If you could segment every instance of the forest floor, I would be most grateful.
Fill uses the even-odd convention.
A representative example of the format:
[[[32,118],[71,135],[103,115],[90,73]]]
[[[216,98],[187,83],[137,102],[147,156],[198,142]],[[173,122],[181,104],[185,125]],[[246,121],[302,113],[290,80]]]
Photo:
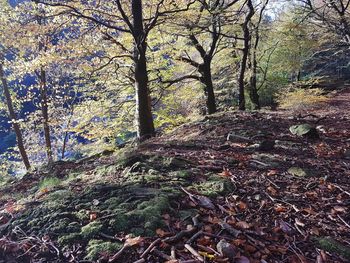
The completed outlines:
[[[288,111],[234,112],[224,112],[181,126],[170,134],[150,140],[137,147],[131,145],[114,152],[105,152],[99,155],[73,162],[59,162],[49,169],[44,168],[26,176],[21,181],[13,181],[0,188],[0,262],[166,262],[177,263],[204,262],[269,263],[278,262],[305,263],[350,262],[350,88],[332,93],[330,100],[301,113]],[[288,128],[300,124],[309,124],[318,130],[303,136],[293,135]]]

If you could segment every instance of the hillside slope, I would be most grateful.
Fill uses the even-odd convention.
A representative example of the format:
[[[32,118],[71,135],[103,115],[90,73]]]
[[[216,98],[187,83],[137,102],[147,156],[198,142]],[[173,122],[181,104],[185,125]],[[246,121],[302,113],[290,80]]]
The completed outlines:
[[[181,126],[171,134],[148,141],[138,147],[131,145],[115,152],[107,152],[75,162],[59,162],[49,169],[42,169],[26,176],[20,181],[14,181],[0,188],[0,262],[210,262],[345,262],[350,261],[350,93],[350,89],[344,89],[336,94],[326,103],[316,106],[302,116],[288,111],[244,113],[240,112],[226,112],[207,117],[200,121]],[[303,136],[293,135],[288,128],[299,124],[308,124],[318,128]]]

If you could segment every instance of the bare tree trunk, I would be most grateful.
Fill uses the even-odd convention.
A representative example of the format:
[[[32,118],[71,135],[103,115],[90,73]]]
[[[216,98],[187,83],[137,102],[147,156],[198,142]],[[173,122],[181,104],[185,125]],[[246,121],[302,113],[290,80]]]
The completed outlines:
[[[155,130],[153,121],[151,101],[150,97],[148,84],[149,84],[147,68],[146,50],[147,48],[146,40],[146,36],[143,25],[142,2],[141,0],[132,0],[133,29],[134,29],[133,36],[134,34],[135,44],[134,51],[135,75],[136,107],[137,133],[138,137],[142,140],[146,139],[155,135]]]
[[[258,95],[257,82],[257,65],[256,52],[256,48],[255,46],[253,51],[252,49],[252,61],[251,70],[250,87],[249,93],[250,99],[253,105],[254,110],[258,110],[261,108],[259,94]]]
[[[208,112],[209,115],[217,112],[216,100],[214,90],[212,79],[211,68],[211,60],[207,59],[205,59],[203,64],[200,65],[199,71],[201,75],[200,81],[201,81],[204,86],[204,89],[206,97],[206,104]]]
[[[239,93],[239,110],[244,110],[246,109],[245,100],[245,84],[244,82],[247,65],[247,63],[249,52],[251,33],[250,35],[249,23],[254,14],[254,8],[252,2],[252,0],[248,0],[247,3],[249,10],[249,11],[242,26],[244,35],[244,45],[242,51],[243,55],[240,64],[240,69],[238,81]]]
[[[48,106],[47,92],[46,73],[42,66],[40,72],[40,82],[41,102],[41,108],[43,121],[44,137],[45,137],[46,151],[48,159],[48,163],[50,164],[53,162],[52,149],[50,131],[49,123]]]
[[[260,41],[260,27],[263,17],[264,12],[266,8],[269,3],[269,0],[266,0],[262,7],[261,8],[258,21],[256,25],[255,26],[255,41],[251,54],[252,65],[252,69],[250,82],[250,98],[254,106],[254,109],[257,110],[261,109],[260,98],[258,92],[259,90],[257,86],[257,70],[258,66],[257,55],[258,48]]]
[[[29,170],[31,166],[24,146],[23,137],[20,128],[19,124],[17,122],[17,117],[15,113],[12,100],[5,75],[4,72],[2,63],[0,60],[0,76],[2,83],[6,100],[6,103],[8,108],[10,119],[16,135],[17,140],[17,144],[24,164],[27,170]]]
[[[40,71],[37,75],[39,79],[39,84],[41,99],[41,103],[42,121],[44,133],[46,153],[47,154],[48,162],[49,165],[52,164],[53,160],[52,148],[51,141],[49,121],[48,108],[48,101],[47,92],[48,94],[47,85],[47,81],[46,72],[43,66],[41,66]],[[37,21],[39,26],[41,26],[46,23],[45,22],[45,12],[42,8],[39,11],[41,15],[37,17]],[[39,51],[44,51],[45,49],[45,42],[41,39],[39,37]]]

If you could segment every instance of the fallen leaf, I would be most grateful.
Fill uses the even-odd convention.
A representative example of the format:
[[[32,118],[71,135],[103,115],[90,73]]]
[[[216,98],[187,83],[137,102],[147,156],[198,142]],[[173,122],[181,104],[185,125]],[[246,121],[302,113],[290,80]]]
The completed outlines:
[[[242,210],[242,211],[247,209],[248,207],[246,203],[242,201],[239,201],[238,204],[239,209]]]
[[[97,213],[94,212],[90,213],[90,214],[89,218],[90,216],[90,221],[93,221],[97,219]]]
[[[267,174],[267,176],[272,176],[277,174],[279,172],[275,169],[270,170]]]
[[[270,185],[267,189],[271,194],[272,196],[276,196],[278,192],[277,191],[276,189],[271,186]]]
[[[275,211],[278,212],[286,212],[287,210],[287,208],[281,205],[277,205],[275,208]]]
[[[143,238],[139,236],[140,237],[131,238],[127,238],[125,242],[125,246],[133,246],[138,245],[144,241],[144,238]]]

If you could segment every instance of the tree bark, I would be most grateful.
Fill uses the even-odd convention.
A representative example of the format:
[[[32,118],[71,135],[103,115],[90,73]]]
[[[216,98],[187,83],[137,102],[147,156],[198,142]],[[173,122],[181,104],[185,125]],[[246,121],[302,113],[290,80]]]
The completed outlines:
[[[147,68],[146,50],[147,48],[146,37],[146,33],[144,32],[143,19],[142,0],[132,0],[133,29],[133,34],[135,43],[134,52],[135,73],[134,74],[135,80],[136,102],[136,111],[137,131],[137,135],[140,140],[146,139],[155,135],[155,131],[152,113],[152,109],[149,89],[148,84],[149,84]]]
[[[204,89],[206,97],[206,103],[208,114],[213,114],[217,112],[216,100],[214,90],[213,81],[212,83],[211,64],[211,60],[205,60],[204,63],[200,65],[199,71],[201,75],[201,76],[200,80],[204,86]]]
[[[254,106],[254,110],[259,110],[261,109],[260,98],[258,93],[259,89],[257,86],[257,70],[258,66],[257,55],[258,48],[260,41],[260,27],[263,17],[264,12],[266,8],[269,3],[269,0],[266,0],[262,7],[261,8],[258,21],[256,25],[255,26],[255,42],[252,51],[251,59],[252,61],[252,69],[250,82],[250,98]]]
[[[40,83],[41,103],[41,107],[43,122],[44,135],[45,139],[47,158],[48,156],[48,162],[50,165],[53,161],[52,149],[50,131],[49,122],[48,107],[47,90],[46,75],[46,71],[41,66],[40,73]]]
[[[244,110],[246,109],[245,96],[245,86],[244,82],[247,65],[247,63],[249,52],[250,41],[251,35],[249,27],[249,23],[254,14],[254,8],[251,0],[248,0],[247,3],[249,10],[244,22],[242,26],[244,35],[244,45],[242,51],[242,58],[240,64],[240,70],[238,79],[239,95],[239,110]]]
[[[43,66],[41,66],[40,71],[40,73],[37,73],[39,80],[39,84],[41,99],[41,103],[42,121],[44,133],[46,153],[47,154],[48,162],[49,166],[53,161],[52,148],[51,141],[49,121],[48,108],[48,101],[47,92],[48,94],[47,85],[47,81],[46,72]],[[45,14],[44,10],[40,9],[40,14],[37,18],[38,25],[41,26],[46,23],[45,22]],[[45,49],[45,42],[41,39],[39,39],[39,51],[44,51]]]
[[[19,124],[17,122],[17,117],[15,113],[12,100],[8,86],[7,80],[6,80],[4,72],[2,63],[0,61],[0,76],[3,87],[4,92],[4,96],[5,96],[11,122],[16,135],[17,143],[22,159],[23,162],[27,170],[29,170],[31,166],[26,152],[23,140],[22,132],[21,132]]]

